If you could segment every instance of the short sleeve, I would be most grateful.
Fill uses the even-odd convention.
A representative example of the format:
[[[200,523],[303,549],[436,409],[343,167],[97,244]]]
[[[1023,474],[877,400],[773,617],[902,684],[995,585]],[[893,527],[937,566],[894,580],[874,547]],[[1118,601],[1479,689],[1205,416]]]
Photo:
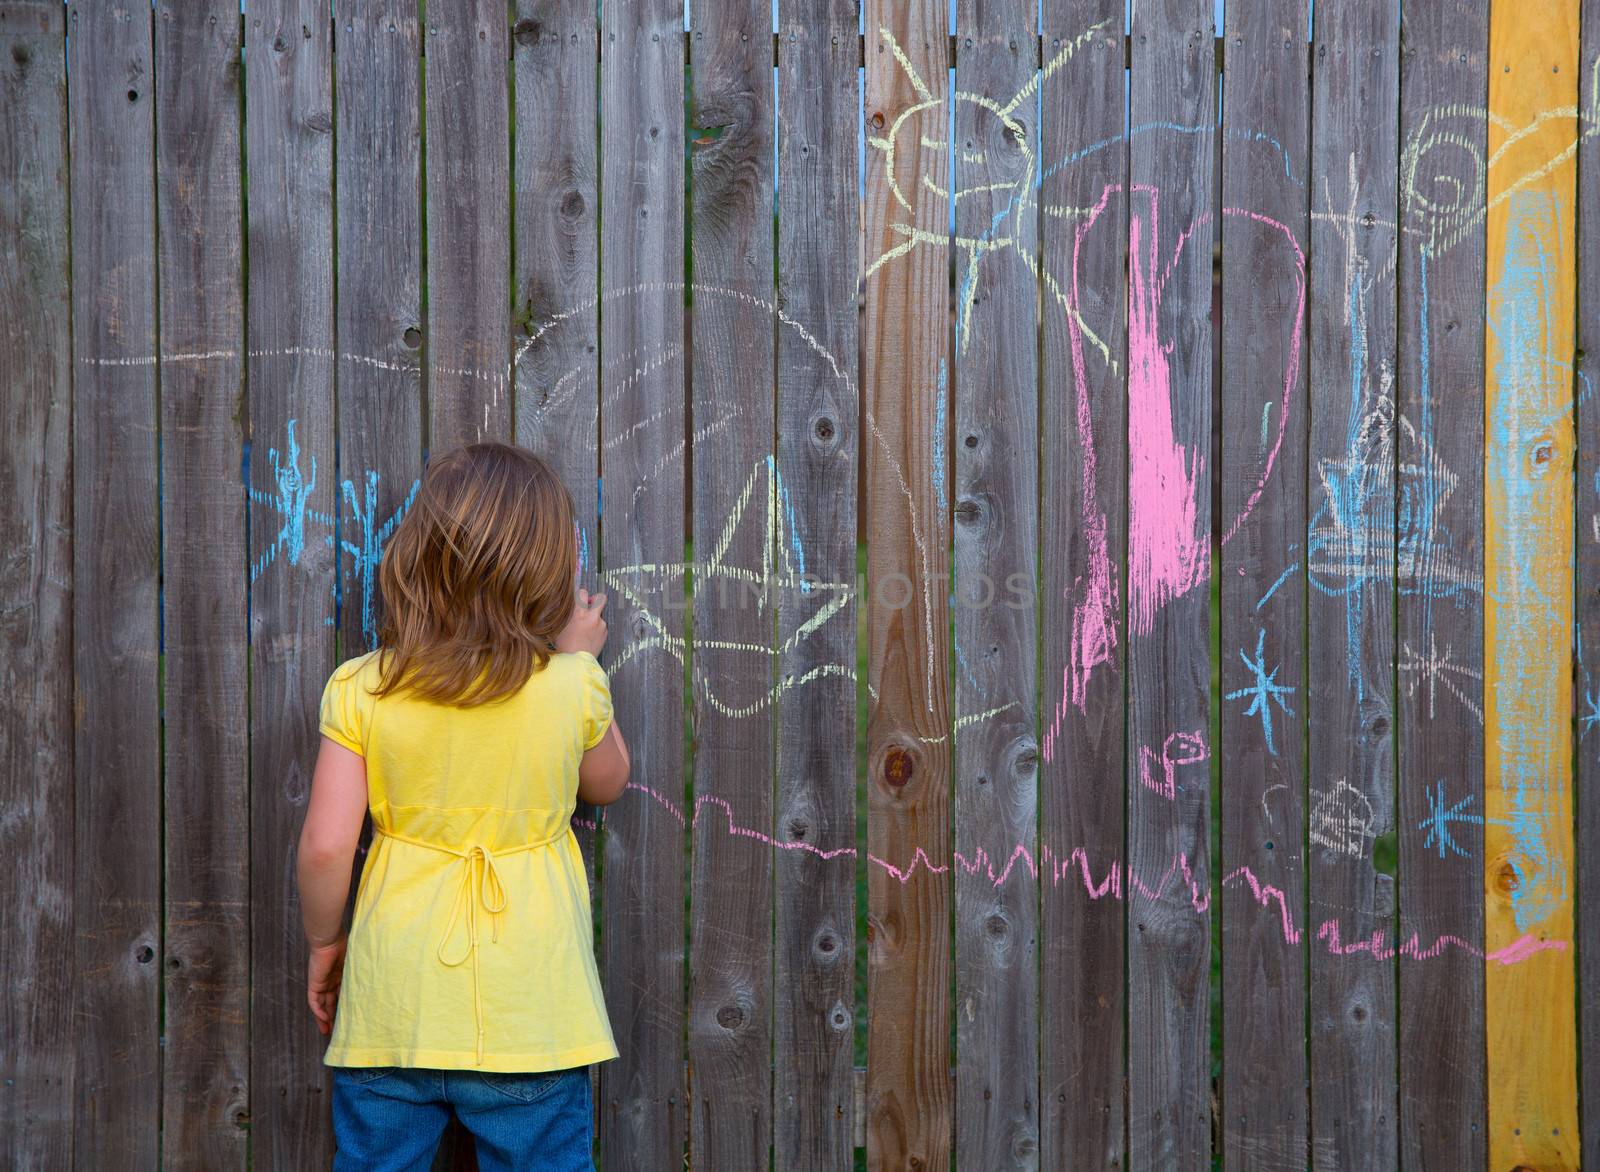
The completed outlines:
[[[326,684],[320,706],[319,729],[322,734],[354,752],[366,756],[365,744],[371,697],[364,682],[364,673],[359,670],[359,664],[346,663],[335,670]]]
[[[582,682],[581,689],[581,708],[583,716],[584,751],[594,748],[603,738],[612,720],[613,710],[608,677],[605,671],[594,657],[585,653],[580,653]]]

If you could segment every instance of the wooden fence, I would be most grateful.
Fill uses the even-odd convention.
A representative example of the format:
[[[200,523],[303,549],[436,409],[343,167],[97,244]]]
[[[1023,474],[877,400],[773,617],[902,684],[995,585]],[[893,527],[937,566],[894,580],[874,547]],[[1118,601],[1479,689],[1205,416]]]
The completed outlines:
[[[585,582],[612,594],[608,670],[634,758],[633,792],[580,830],[593,862],[599,949],[620,1059],[599,1069],[600,1156],[606,1169],[1069,1168],[1565,1168],[1600,1165],[1600,1076],[1579,1084],[1578,1044],[1600,1053],[1600,805],[1574,796],[1600,781],[1600,408],[1600,1],[1515,0],[1229,0],[1221,29],[1204,1],[1059,0],[989,0],[925,1],[799,0],[713,0],[604,3],[534,0],[288,0],[0,0],[0,366],[5,386],[0,525],[1,1148],[13,1168],[311,1169],[328,1158],[328,1087],[303,982],[292,859],[315,747],[315,704],[330,668],[374,637],[376,565],[430,452],[482,437],[513,438],[553,458],[580,500]]]

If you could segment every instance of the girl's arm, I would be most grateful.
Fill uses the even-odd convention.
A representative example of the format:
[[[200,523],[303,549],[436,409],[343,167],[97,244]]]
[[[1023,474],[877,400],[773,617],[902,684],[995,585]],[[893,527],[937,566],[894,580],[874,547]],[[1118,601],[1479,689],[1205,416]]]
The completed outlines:
[[[314,947],[331,944],[343,935],[343,917],[352,877],[352,866],[368,804],[365,758],[324,736],[315,768],[307,813],[299,841],[298,874],[302,914],[307,941]]]
[[[593,805],[605,805],[616,801],[626,788],[631,766],[631,759],[619,727],[613,719],[599,743],[584,753],[580,760],[578,798]]]
[[[304,929],[310,949],[308,977],[308,1001],[323,1033],[330,1033],[338,995],[344,952],[343,916],[351,882],[353,861],[367,808],[368,797],[364,757],[324,736],[313,775],[310,799],[297,854],[297,872]]]

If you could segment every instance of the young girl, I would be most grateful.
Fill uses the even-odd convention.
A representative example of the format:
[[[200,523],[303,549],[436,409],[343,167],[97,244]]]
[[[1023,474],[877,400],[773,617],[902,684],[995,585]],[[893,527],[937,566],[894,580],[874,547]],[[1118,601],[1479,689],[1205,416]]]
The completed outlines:
[[[329,1045],[338,1170],[427,1169],[452,1110],[475,1137],[480,1169],[591,1169],[592,1110],[587,1065],[617,1056],[595,967],[587,874],[570,823],[576,797],[598,805],[614,801],[626,786],[630,756],[613,720],[607,677],[596,659],[605,641],[604,596],[578,591],[572,498],[547,465],[522,448],[493,443],[468,446],[431,461],[414,505],[383,555],[381,587],[386,613],[378,651],[342,664],[329,679],[319,711],[322,740],[297,858],[309,962],[308,1000]],[[374,831],[347,943],[341,927],[363,818],[370,809]]]

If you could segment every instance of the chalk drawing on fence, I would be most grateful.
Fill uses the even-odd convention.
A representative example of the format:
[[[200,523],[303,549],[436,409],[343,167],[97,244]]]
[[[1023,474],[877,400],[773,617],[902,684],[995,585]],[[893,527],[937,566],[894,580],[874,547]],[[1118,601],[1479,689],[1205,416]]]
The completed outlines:
[[[298,566],[306,544],[308,521],[315,530],[315,537],[331,548],[336,547],[349,557],[361,611],[363,633],[369,647],[376,647],[378,635],[374,602],[383,546],[409,509],[421,484],[415,479],[399,505],[386,518],[376,515],[380,472],[367,468],[356,478],[343,480],[340,491],[346,515],[341,516],[331,509],[312,507],[312,495],[317,489],[317,466],[314,454],[302,469],[301,452],[296,434],[297,419],[286,421],[284,447],[268,447],[268,460],[273,472],[273,488],[269,492],[250,483],[247,469],[245,487],[248,501],[274,515],[280,527],[272,542],[251,566],[250,578],[253,583],[276,564],[280,549],[289,566]],[[346,604],[351,594],[344,588],[343,575],[335,575],[333,589],[337,606]]]
[[[1264,628],[1259,630],[1253,656],[1240,649],[1239,657],[1252,678],[1247,685],[1224,694],[1224,700],[1249,701],[1243,715],[1257,717],[1261,723],[1266,747],[1273,756],[1277,755],[1273,732],[1273,704],[1285,715],[1293,716],[1294,712],[1289,706],[1288,699],[1296,690],[1294,686],[1278,683],[1277,678],[1281,666],[1267,669],[1265,643],[1266,633]]]
[[[686,578],[692,574],[694,592],[713,592],[717,605],[752,606],[763,610],[776,605],[775,591],[788,590],[823,593],[827,599],[776,651],[783,656],[799,643],[813,637],[829,623],[843,621],[854,586],[850,583],[823,581],[805,573],[803,542],[794,528],[794,511],[775,460],[769,457],[753,466],[719,531],[719,539],[707,557],[678,563],[625,565],[601,572],[601,580],[629,602],[649,633],[625,642],[607,668],[612,674],[626,669],[636,660],[655,652],[667,654],[681,671],[687,652],[684,637],[674,632],[660,606],[682,609],[689,605]],[[820,663],[799,676],[767,684],[774,651],[767,644],[698,639],[696,646],[749,655],[751,667],[744,677],[761,682],[759,695],[742,702],[726,698],[708,680],[700,683],[706,701],[728,717],[749,717],[771,706],[782,694],[818,679],[833,677],[856,678],[853,664]],[[757,567],[730,564],[725,556],[742,524],[761,524],[764,562]]]
[[[1342,598],[1345,609],[1345,658],[1348,683],[1359,701],[1367,689],[1362,669],[1362,632],[1369,582],[1386,582],[1393,573],[1395,545],[1394,516],[1394,480],[1390,464],[1395,422],[1394,371],[1389,354],[1372,354],[1369,342],[1369,303],[1378,282],[1358,248],[1357,226],[1372,227],[1371,215],[1359,216],[1360,187],[1353,154],[1350,161],[1348,210],[1330,218],[1344,247],[1344,317],[1349,361],[1350,405],[1343,455],[1318,459],[1317,505],[1307,529],[1307,569],[1312,586],[1323,594]],[[1325,180],[1324,207],[1335,207],[1331,186]]]
[[[1160,329],[1163,290],[1179,263],[1209,263],[1209,213],[1187,226],[1169,251],[1161,252],[1156,236],[1159,191],[1141,184],[1130,193],[1113,183],[1084,214],[1075,234],[1071,275],[1060,288],[1077,391],[1074,421],[1083,458],[1079,522],[1088,536],[1090,570],[1073,584],[1071,654],[1063,700],[1083,709],[1092,671],[1112,661],[1116,645],[1118,597],[1106,539],[1104,507],[1097,500],[1094,471],[1099,443],[1087,398],[1090,330],[1080,309],[1077,266],[1085,238],[1100,225],[1115,223],[1106,213],[1113,199],[1128,199],[1131,250],[1128,305],[1129,385],[1130,440],[1129,539],[1129,623],[1131,636],[1149,633],[1158,609],[1196,587],[1209,576],[1209,535],[1198,532],[1194,495],[1205,465],[1199,452],[1187,452],[1172,439],[1173,393],[1164,355],[1168,343]],[[1307,288],[1304,251],[1286,224],[1244,208],[1223,208],[1223,215],[1249,230],[1266,232],[1279,246],[1277,263],[1293,265],[1297,292],[1293,312],[1276,325],[1288,338],[1280,399],[1263,403],[1264,419],[1276,408],[1277,428],[1269,431],[1254,487],[1241,508],[1224,526],[1223,541],[1229,542],[1259,501],[1280,455],[1303,352],[1304,307]]]
[[[1309,836],[1313,843],[1339,853],[1361,858],[1366,852],[1366,844],[1377,836],[1375,811],[1368,797],[1341,777],[1331,789],[1313,793],[1315,801],[1311,809]]]
[[[1493,377],[1501,393],[1494,398],[1488,425],[1488,467],[1505,500],[1502,532],[1508,555],[1496,584],[1499,628],[1493,651],[1515,663],[1545,663],[1563,626],[1557,613],[1558,575],[1571,568],[1549,565],[1552,525],[1560,521],[1548,483],[1557,473],[1558,436],[1570,431],[1570,407],[1550,413],[1544,404],[1562,397],[1549,389],[1572,379],[1568,357],[1547,352],[1551,318],[1558,293],[1553,263],[1567,210],[1550,191],[1510,192],[1502,264],[1488,296],[1488,328],[1497,345]],[[1552,670],[1526,670],[1496,693],[1502,711],[1491,750],[1497,759],[1511,846],[1506,862],[1516,877],[1510,893],[1517,929],[1526,932],[1569,903],[1569,860],[1553,851],[1552,844],[1564,838],[1553,827],[1552,755],[1565,751],[1550,718],[1560,698],[1560,683]]]
[[[1203,730],[1174,733],[1165,738],[1159,752],[1149,746],[1140,746],[1140,781],[1143,786],[1170,800],[1176,800],[1178,788],[1177,773],[1180,766],[1202,763],[1209,759],[1209,749],[1204,738]]]
[[[1311,508],[1317,517],[1301,536],[1305,549],[1277,550],[1267,579],[1279,574],[1254,605],[1261,612],[1270,601],[1312,590],[1359,606],[1362,589],[1379,580],[1392,581],[1395,590],[1468,610],[1486,604],[1507,615],[1498,645],[1491,637],[1488,697],[1484,695],[1485,671],[1459,660],[1448,635],[1434,636],[1428,620],[1399,640],[1398,655],[1383,659],[1416,702],[1414,712],[1445,727],[1464,727],[1466,714],[1479,722],[1490,716],[1489,752],[1498,765],[1486,794],[1463,789],[1471,780],[1431,774],[1412,822],[1424,849],[1441,860],[1469,860],[1478,828],[1492,828],[1488,840],[1504,837],[1514,844],[1508,865],[1516,900],[1516,940],[1491,932],[1488,947],[1445,934],[1429,940],[1395,937],[1388,930],[1350,934],[1347,920],[1298,920],[1303,908],[1245,866],[1212,880],[1196,858],[1154,859],[1136,871],[1115,854],[1044,840],[993,852],[948,850],[949,843],[909,843],[892,857],[858,856],[858,847],[780,838],[745,823],[737,804],[704,793],[686,802],[669,775],[632,785],[624,801],[650,803],[684,825],[731,837],[752,849],[799,853],[846,869],[859,864],[902,885],[953,874],[978,876],[998,886],[1024,877],[1081,891],[1086,901],[1153,901],[1201,917],[1209,915],[1215,888],[1247,892],[1262,915],[1271,916],[1288,947],[1296,944],[1365,964],[1457,954],[1505,967],[1572,944],[1559,937],[1567,931],[1545,907],[1569,900],[1571,850],[1557,840],[1566,822],[1559,802],[1564,789],[1551,764],[1562,759],[1569,726],[1548,709],[1570,708],[1562,691],[1556,704],[1539,672],[1553,667],[1569,624],[1549,622],[1553,583],[1570,579],[1571,567],[1544,544],[1524,540],[1539,523],[1535,487],[1554,469],[1565,471],[1565,408],[1574,374],[1540,320],[1553,315],[1547,284],[1569,278],[1568,256],[1556,264],[1545,244],[1553,237],[1550,218],[1571,216],[1576,209],[1542,204],[1546,194],[1536,191],[1600,131],[1600,105],[1582,112],[1574,104],[1518,115],[1516,123],[1474,105],[1445,105],[1424,113],[1399,153],[1401,208],[1398,224],[1360,218],[1329,200],[1310,210],[1317,222],[1334,224],[1347,234],[1385,228],[1416,248],[1394,249],[1372,272],[1355,273],[1345,292],[1353,312],[1347,342],[1365,366],[1346,447],[1315,470]],[[1283,394],[1252,405],[1238,449],[1228,453],[1230,477],[1243,471],[1260,487],[1268,484],[1289,419],[1292,384],[1302,379],[1299,322],[1305,311],[1304,243],[1296,229],[1274,223],[1246,208],[1216,209],[1187,224],[1163,225],[1157,241],[1155,209],[1174,193],[1113,184],[1083,207],[1046,205],[1039,183],[1059,167],[1098,166],[1105,155],[1152,136],[1163,143],[1219,134],[1231,147],[1261,151],[1273,180],[1305,192],[1307,177],[1291,164],[1291,151],[1265,132],[1157,120],[1116,128],[1119,133],[1100,142],[1074,143],[1050,167],[1038,146],[1032,106],[1044,85],[1065,85],[1063,65],[1082,49],[1121,49],[1121,27],[1092,26],[1076,37],[1057,39],[1039,71],[1011,97],[960,92],[935,99],[886,29],[874,37],[869,24],[867,52],[878,48],[906,66],[914,90],[925,101],[889,130],[878,128],[871,149],[885,154],[894,204],[911,213],[908,221],[889,226],[898,238],[882,257],[867,258],[874,271],[924,243],[941,251],[950,249],[968,254],[962,278],[955,288],[956,340],[965,353],[971,339],[974,305],[999,264],[1021,263],[1040,280],[1049,312],[1065,316],[1080,398],[1069,424],[1085,440],[1085,491],[1077,522],[1098,554],[1083,578],[1069,586],[1068,629],[1047,631],[1045,638],[1072,640],[1068,671],[1059,682],[1058,723],[1067,705],[1087,706],[1087,681],[1115,659],[1123,607],[1132,617],[1126,634],[1137,642],[1156,622],[1162,606],[1205,586],[1215,551],[1210,532],[1201,532],[1185,515],[1220,456],[1170,439],[1174,399],[1184,393],[1172,384],[1163,349],[1172,343],[1161,322],[1180,306],[1162,296],[1179,264],[1206,264],[1216,216],[1233,217],[1223,235],[1237,241],[1237,228],[1278,233],[1284,243],[1276,262],[1283,269],[1262,278],[1285,276],[1295,265],[1301,293],[1292,318],[1285,303],[1281,321],[1251,323],[1250,328],[1294,331]],[[600,582],[619,594],[631,591],[645,602],[645,636],[634,647],[614,639],[615,671],[679,670],[698,644],[748,654],[750,670],[730,672],[729,688],[719,679],[713,709],[731,715],[754,713],[823,674],[854,680],[849,662],[817,666],[809,675],[770,684],[771,669],[781,648],[690,642],[669,611],[690,593],[727,591],[740,605],[771,606],[769,587],[821,594],[817,611],[794,639],[801,640],[843,621],[855,585],[815,581],[807,573],[807,526],[813,521],[787,494],[784,468],[771,458],[754,462],[728,515],[709,527],[721,539],[677,562],[672,550],[660,565],[605,565]],[[270,590],[273,575],[325,571],[330,550],[338,567],[330,578],[336,605],[351,608],[345,627],[376,640],[376,585],[386,542],[416,499],[414,469],[339,467],[306,415],[299,420],[272,417],[253,437],[257,453],[246,460],[241,494],[255,539],[239,573]],[[1434,395],[1428,301],[1435,261],[1483,234],[1486,215],[1507,213],[1510,246],[1489,258],[1491,327],[1501,332],[1497,378],[1504,391],[1504,413],[1490,415],[1490,478],[1505,480],[1510,494],[1510,541],[1487,545],[1486,573],[1470,568],[1460,556],[1471,544],[1466,532],[1450,533],[1450,516],[1459,524],[1474,515],[1461,501],[1480,492],[1482,467],[1449,466],[1440,455],[1440,431],[1452,423],[1447,394]],[[742,419],[738,402],[713,404],[686,441],[679,404],[638,412],[638,422],[610,435],[597,434],[610,410],[640,395],[671,395],[687,352],[680,339],[605,355],[599,371],[579,364],[548,379],[541,365],[538,393],[518,399],[518,420],[532,419],[536,432],[546,411],[598,402],[600,406],[569,441],[600,458],[636,443],[637,467],[646,473],[620,493],[613,491],[612,507],[619,512],[681,471],[687,444],[707,440]],[[922,156],[941,151],[951,174],[982,160],[950,135],[958,102],[976,106],[1025,155],[1023,176],[981,196],[995,201],[987,229],[953,238],[946,230],[948,206],[981,194],[953,187],[940,174],[895,175],[893,144],[914,135]],[[1269,754],[1292,753],[1283,728],[1304,715],[1306,681],[1282,678],[1288,658],[1270,626],[1251,641],[1246,627],[1222,652],[1220,697],[1249,720],[1258,720]],[[1366,340],[1365,298],[1393,290],[1395,267],[1416,260],[1424,311],[1421,314],[1421,407],[1409,418],[1396,409],[1393,374]],[[1312,794],[1309,810],[1301,810],[1298,795],[1288,808],[1278,804],[1287,786],[1268,786],[1258,796],[1274,835],[1297,837],[1308,828],[1304,819],[1283,826],[1285,808],[1309,819],[1312,841],[1339,854],[1367,855],[1388,813],[1344,779]],[[420,349],[408,362],[337,352],[326,347],[281,347],[247,352],[195,346],[195,352],[98,357],[74,346],[73,360],[81,374],[74,394],[100,395],[91,381],[103,368],[161,368],[273,355],[316,361],[318,378],[337,363],[417,374]],[[1122,222],[1133,246],[1134,281],[1109,312],[1128,315],[1131,362],[1107,347],[1122,326],[1094,315],[1108,311],[1080,294],[1074,247]],[[931,405],[933,495],[909,491],[900,474],[899,489],[908,493],[912,542],[925,569],[940,539],[937,513],[928,516],[930,500],[939,511],[949,509],[946,448],[952,390],[949,370],[910,391]],[[1139,572],[1123,588],[1115,538],[1105,532],[1105,510],[1093,498],[1095,444],[1106,458],[1114,445],[1128,444],[1136,483],[1128,522],[1137,527],[1132,552]],[[769,297],[673,281],[607,290],[586,307],[617,308],[617,300],[650,293],[653,309],[672,308],[673,296],[691,291],[696,299],[735,296],[772,313],[777,325],[812,344],[817,361],[826,363],[854,396],[854,357],[828,354]],[[517,357],[505,362],[507,338],[482,337],[461,348],[460,369],[434,366],[433,373],[472,380],[490,404],[502,404],[518,378],[531,373],[522,363],[535,341],[525,335],[511,343]],[[1200,729],[1135,747],[1140,759],[1137,782],[1173,798],[1210,756]],[[1115,437],[1099,434],[1084,389],[1105,371],[1128,382],[1139,408],[1135,427],[1154,421],[1153,428]],[[1070,272],[1039,271],[1019,221],[1040,217],[1056,224],[1068,244]],[[1577,646],[1579,672],[1578,735],[1600,723],[1600,693]],[[93,176],[104,162],[87,154],[96,148],[93,139],[66,135],[67,102],[59,110],[58,137],[70,147],[68,163],[74,169],[82,145],[84,173]],[[871,441],[860,446],[894,471],[885,478],[892,492],[899,467],[872,418],[864,422]],[[171,199],[184,181],[169,152],[156,159],[160,200]],[[926,743],[944,740],[1013,706],[957,715],[945,733],[918,737]],[[95,19],[88,8],[72,15],[74,54],[94,44]],[[103,584],[80,576],[76,589],[84,606],[119,605]],[[74,86],[82,95],[101,83],[94,56],[73,60]],[[978,679],[990,669],[956,645],[954,668],[982,692]],[[270,820],[262,824],[265,846],[256,859],[286,859],[279,826]],[[758,560],[731,561],[729,551],[755,528],[764,543]],[[306,1123],[303,1117],[258,1121],[253,1144]],[[575,538],[584,570],[595,568],[594,534],[579,525]],[[93,309],[101,291],[65,286],[74,312]],[[593,322],[581,305],[564,311],[537,329],[559,328],[563,320]],[[1255,498],[1237,516],[1220,518],[1223,542],[1233,539]],[[1588,92],[1600,96],[1600,54],[1585,46],[1583,58],[1595,63]],[[1600,541],[1600,513],[1583,517],[1582,536]],[[930,659],[907,668],[929,679],[948,666]],[[184,267],[158,273],[163,288],[181,287]],[[500,79],[480,75],[462,83],[503,93]],[[269,249],[239,253],[236,264],[253,268]],[[1563,62],[1559,84],[1577,89],[1575,70]],[[1464,881],[1462,900],[1482,898],[1482,884]],[[224,104],[222,124],[235,130],[240,110]],[[672,989],[644,988],[641,996],[671,1001]],[[91,107],[74,98],[70,119],[77,124]],[[926,600],[905,622],[932,621]],[[1593,389],[1581,371],[1578,402],[1588,403]],[[1496,845],[1486,850],[1491,877],[1499,872]],[[123,87],[113,77],[110,97],[123,109]],[[733,692],[761,676],[760,688],[747,697]],[[264,741],[283,731],[263,725],[252,732]],[[167,120],[154,132],[157,142],[182,120]],[[182,494],[189,489],[175,478],[161,492]],[[612,1122],[613,1158],[625,1133]],[[1223,996],[1258,996],[1260,991],[1224,989]],[[233,1135],[231,1123],[210,1119],[206,1124]],[[217,125],[211,110],[196,111],[205,125]],[[164,32],[155,42],[157,56],[171,43]],[[155,943],[157,970],[169,945]],[[1326,907],[1321,914],[1343,915],[1354,908]],[[24,69],[11,80],[37,86]],[[276,1025],[260,1036],[279,1043]],[[74,205],[92,184],[75,187]],[[958,1128],[970,1126],[970,1116],[959,1112]],[[1053,736],[1045,736],[1044,753],[1051,756]],[[164,817],[184,813],[169,802]],[[332,144],[335,159],[349,141]],[[325,394],[327,384],[316,382],[312,393]],[[607,137],[614,144],[626,141],[625,133]],[[1101,184],[1083,185],[1089,193],[1102,191]],[[31,199],[25,187],[7,188]],[[156,384],[156,394],[165,398],[167,387]]]
[[[1420,689],[1426,689],[1429,720],[1437,718],[1438,694],[1441,689],[1463,707],[1481,724],[1484,719],[1483,709],[1468,688],[1468,681],[1475,681],[1481,686],[1483,678],[1481,670],[1453,660],[1449,645],[1440,650],[1436,636],[1430,631],[1426,654],[1417,653],[1409,643],[1403,643],[1397,667],[1401,682],[1409,696],[1415,696]]]
[[[1452,825],[1505,825],[1504,820],[1490,819],[1470,809],[1477,796],[1470,793],[1453,803],[1447,803],[1445,781],[1441,778],[1427,794],[1429,815],[1416,827],[1427,831],[1423,845],[1425,849],[1435,849],[1441,859],[1452,856],[1463,858],[1470,857],[1470,853],[1455,840],[1450,829]]]

